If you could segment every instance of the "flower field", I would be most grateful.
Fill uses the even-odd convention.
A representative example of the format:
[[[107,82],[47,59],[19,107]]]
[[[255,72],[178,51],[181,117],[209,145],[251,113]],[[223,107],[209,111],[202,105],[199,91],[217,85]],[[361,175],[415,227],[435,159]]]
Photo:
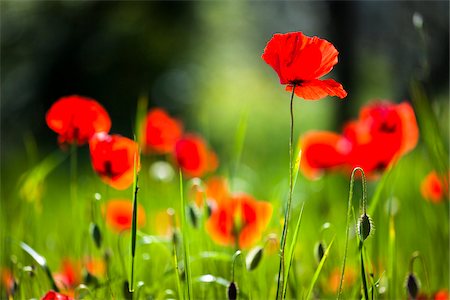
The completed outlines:
[[[382,14],[391,39],[376,40],[377,33],[364,20],[352,44],[343,32],[352,28],[341,18],[337,4],[305,2],[259,3],[192,2],[164,4],[160,2],[61,3],[44,1],[38,4],[2,2],[3,34],[2,107],[0,299],[435,299],[450,299],[448,68],[441,71],[448,55],[448,3],[435,1],[428,5],[394,2],[385,6],[400,18]],[[350,16],[373,18],[373,3],[350,2],[339,7]],[[96,27],[83,32],[80,16],[98,15]],[[68,37],[35,44],[25,38],[31,31],[44,41],[52,34]],[[329,22],[336,21],[336,32],[311,21],[321,16]],[[41,53],[42,69],[22,59]],[[57,17],[48,25],[54,11],[67,15],[68,24]],[[31,65],[42,71],[41,81],[32,76]],[[179,16],[172,26],[162,26],[171,15]],[[256,22],[264,29],[250,38]],[[18,84],[29,77],[30,91]],[[299,21],[294,13],[307,18],[311,14],[310,22]],[[13,67],[21,64],[29,66],[25,73]],[[443,32],[447,34],[447,44],[438,37]],[[185,20],[191,20],[192,34],[186,27]],[[12,97],[22,93],[26,95],[14,102]],[[48,58],[51,52],[66,53]],[[30,16],[23,24],[15,20]],[[51,99],[40,99],[38,91]],[[56,52],[57,46],[70,52]],[[44,84],[49,77],[57,82]],[[248,18],[237,21],[247,11]]]

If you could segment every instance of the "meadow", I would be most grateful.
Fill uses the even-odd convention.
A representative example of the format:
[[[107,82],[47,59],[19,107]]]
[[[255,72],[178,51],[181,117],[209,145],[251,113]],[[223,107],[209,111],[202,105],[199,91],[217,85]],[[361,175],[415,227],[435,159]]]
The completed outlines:
[[[16,135],[23,145],[16,155],[9,149],[2,157],[0,240],[1,299],[414,299],[449,299],[449,168],[448,87],[442,94],[430,93],[428,71],[430,63],[425,52],[416,72],[407,78],[407,99],[386,99],[383,84],[373,87],[370,80],[353,83],[349,90],[336,73],[347,50],[309,29],[307,33],[297,29],[266,35],[256,51],[245,52],[263,73],[257,76],[245,66],[236,70],[243,82],[233,81],[233,64],[220,70],[211,59],[212,73],[223,71],[216,77],[199,82],[208,86],[193,92],[201,100],[177,108],[176,104],[152,99],[152,94],[142,93],[127,103],[133,114],[108,113],[109,102],[83,91],[57,95],[36,118],[34,126],[44,128],[52,142],[42,142],[31,128]],[[408,22],[418,44],[427,42],[426,19],[416,12]],[[367,87],[367,97],[351,103],[357,84]],[[341,105],[352,105],[351,111],[337,117]],[[374,58],[371,62],[376,74],[384,67]],[[132,130],[115,132],[125,122]],[[239,45],[228,54],[239,56]],[[233,98],[233,104],[223,104]]]

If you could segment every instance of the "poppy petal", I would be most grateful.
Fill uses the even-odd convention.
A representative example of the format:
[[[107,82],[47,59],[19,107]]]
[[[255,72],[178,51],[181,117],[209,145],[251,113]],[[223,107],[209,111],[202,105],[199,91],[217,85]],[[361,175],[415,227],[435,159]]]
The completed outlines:
[[[168,153],[172,151],[177,140],[181,137],[183,129],[181,122],[169,116],[165,110],[158,108],[156,108],[149,111],[145,119],[143,127],[145,135],[143,148],[145,152],[153,152],[161,154]]]
[[[347,92],[344,90],[342,85],[332,79],[328,79],[324,80],[312,80],[303,82],[300,84],[295,86],[295,93],[297,96],[306,100],[318,100],[323,98],[327,96],[337,96],[341,99],[347,97]],[[285,90],[291,92],[294,86],[291,85],[287,85]]]
[[[300,140],[302,152],[302,159],[300,165],[303,174],[310,179],[318,178],[323,170],[334,168],[345,165],[346,158],[351,149],[351,144],[341,135],[332,132],[322,131],[311,131],[302,136],[301,140]]]
[[[414,149],[417,144],[419,136],[419,132],[417,123],[413,108],[408,102],[404,102],[397,105],[396,109],[400,117],[402,125],[402,133],[403,131],[402,140],[402,145],[400,151],[399,149],[400,154],[404,154]]]
[[[132,216],[133,204],[131,201],[124,199],[119,199],[115,200],[111,200],[106,204],[105,213],[106,223],[114,230],[118,232],[125,230],[129,230],[132,225]],[[144,226],[146,222],[146,218],[145,211],[142,205],[138,202],[137,215],[137,227],[140,228]]]

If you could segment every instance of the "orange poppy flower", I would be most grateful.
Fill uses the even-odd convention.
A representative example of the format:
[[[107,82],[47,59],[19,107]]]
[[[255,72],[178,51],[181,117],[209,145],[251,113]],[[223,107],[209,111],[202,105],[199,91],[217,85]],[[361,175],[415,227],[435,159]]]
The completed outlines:
[[[301,140],[300,140],[302,152],[302,157],[300,166],[304,175],[311,179],[318,177],[323,170],[325,170],[342,166],[346,162],[347,156],[351,148],[351,144],[342,136],[333,132],[321,131],[311,131],[302,136]]]
[[[183,130],[181,122],[169,116],[163,109],[156,108],[149,111],[144,122],[144,145],[143,149],[146,153],[151,152],[162,154],[173,151],[176,141],[181,137]]]
[[[106,110],[96,101],[92,99],[76,95],[59,98],[50,108],[46,115],[46,122],[50,129],[59,134],[58,139],[59,143],[75,143],[79,145],[85,144],[95,132],[108,132],[111,127],[111,120]]]
[[[188,134],[178,140],[175,146],[175,151],[174,153],[176,162],[183,172],[189,177],[200,177],[206,173],[213,171],[218,167],[218,160],[215,153],[207,148],[205,141],[199,136],[192,134]]]
[[[111,200],[106,204],[105,215],[106,219],[106,223],[115,231],[120,232],[124,230],[129,230],[132,225],[132,214],[133,204],[131,201],[124,199],[120,199],[118,200]],[[146,222],[146,216],[145,211],[141,204],[138,203],[137,214],[137,227],[140,228],[144,226]]]
[[[272,213],[273,208],[269,202],[257,201],[251,196],[243,194],[233,196],[226,201],[219,204],[213,211],[210,217],[206,223],[206,230],[214,241],[222,245],[238,245],[239,248],[249,248],[261,239],[261,235],[269,223]]]
[[[352,146],[347,162],[352,170],[356,165],[361,167],[368,173],[385,169],[390,164],[402,155],[408,152],[414,148],[418,141],[418,128],[413,109],[408,103],[394,104],[387,101],[378,101],[362,108],[358,120],[350,122],[344,127],[344,137],[348,139]]]
[[[43,300],[72,300],[75,299],[71,297],[60,293],[58,293],[54,291],[49,291],[40,299]]]
[[[434,300],[448,300],[450,299],[450,295],[448,290],[446,289],[441,289],[436,292],[433,297]]]
[[[55,282],[59,289],[66,291],[73,291],[74,288],[81,283],[81,264],[70,259],[66,258],[62,260],[60,270],[53,275]]]
[[[113,187],[120,190],[126,189],[133,183],[134,175],[134,161],[136,155],[137,157],[139,170],[139,155],[137,143],[130,139],[117,135],[109,135],[103,132],[94,135],[89,142],[91,161],[93,168],[103,181]]]
[[[332,271],[328,279],[327,285],[328,291],[334,293],[338,292],[339,287],[340,283],[341,274],[342,270],[338,267],[337,267],[332,270]],[[343,284],[343,289],[345,289],[353,286],[357,278],[355,269],[351,267],[347,267],[345,270]]]
[[[434,203],[440,203],[444,198],[448,197],[448,178],[444,176],[440,176],[437,172],[433,170],[422,180],[420,188],[421,194],[423,198]]]
[[[2,270],[1,268],[1,283],[3,287],[6,292],[6,294],[8,297],[8,299],[12,299],[14,293],[15,287],[15,280],[12,272],[11,269],[7,268],[3,268]]]
[[[218,204],[223,202],[229,198],[230,194],[227,180],[225,177],[217,176],[213,176],[208,179],[205,184],[205,188],[203,188],[202,181],[198,178],[194,178],[192,184],[191,188],[190,193],[191,198],[196,202],[197,207],[202,207],[205,199],[210,204],[215,206]]]
[[[343,88],[341,84],[331,79],[319,80],[319,78],[329,73],[338,61],[338,52],[334,46],[329,42],[323,39],[316,37],[309,37],[300,32],[293,32],[282,34],[274,34],[270,41],[266,45],[262,58],[268,64],[275,70],[279,77],[281,84],[286,85],[286,90],[290,92],[295,84],[295,93],[297,96],[307,100],[318,100],[328,95],[343,98],[347,96],[347,92]]]

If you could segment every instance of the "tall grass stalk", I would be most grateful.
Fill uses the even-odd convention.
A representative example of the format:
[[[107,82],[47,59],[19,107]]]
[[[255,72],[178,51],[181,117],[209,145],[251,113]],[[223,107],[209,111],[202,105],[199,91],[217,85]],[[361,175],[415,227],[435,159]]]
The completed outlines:
[[[293,190],[293,138],[294,124],[293,103],[293,99],[296,85],[294,83],[290,100],[290,127],[289,150],[289,189],[288,198],[285,209],[283,229],[282,231],[280,249],[280,261],[278,275],[277,286],[276,299],[283,299],[283,290],[285,274],[285,250],[288,231],[291,209],[292,198]]]
[[[311,295],[316,282],[317,281],[324,264],[329,254],[329,252],[334,241],[335,237],[336,236],[334,236],[326,250],[313,276],[308,290],[307,295],[305,299],[311,299]]]
[[[134,266],[136,247],[136,243],[137,221],[137,196],[139,188],[138,185],[138,176],[137,172],[138,168],[137,163],[138,165],[138,155],[140,154],[135,153],[134,160],[134,167],[133,190],[133,201],[132,216],[131,239],[130,241],[131,245],[131,266],[129,292],[132,293],[134,292]]]
[[[283,285],[282,296],[284,298],[286,298],[288,280],[289,276],[289,272],[293,261],[295,248],[297,243],[298,235],[300,228],[303,213],[304,205],[304,201],[301,208],[300,214],[298,218],[294,233],[294,235],[291,243],[290,248],[288,255],[288,262],[286,270],[286,272]]]
[[[192,285],[190,267],[190,254],[188,242],[189,238],[188,237],[187,225],[186,212],[186,206],[185,199],[183,193],[183,178],[181,170],[179,170],[180,197],[181,213],[181,220],[183,241],[184,261],[184,266],[186,282],[185,287],[186,287],[187,299],[192,299],[191,294],[192,296]]]

